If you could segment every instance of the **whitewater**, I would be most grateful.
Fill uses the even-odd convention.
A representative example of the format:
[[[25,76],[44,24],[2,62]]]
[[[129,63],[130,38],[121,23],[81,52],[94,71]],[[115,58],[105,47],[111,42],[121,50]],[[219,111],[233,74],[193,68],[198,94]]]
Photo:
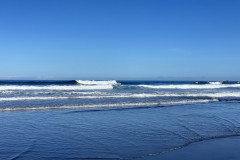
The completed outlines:
[[[197,103],[211,103],[216,101],[227,102],[236,101],[240,100],[240,85],[238,81],[228,82],[212,81],[208,82],[186,81],[125,81],[107,80],[103,81],[97,80],[80,80],[58,81],[24,81],[0,81],[0,111],[33,110],[38,110],[86,108],[90,109],[95,108],[113,107],[115,108],[120,107],[151,106]]]

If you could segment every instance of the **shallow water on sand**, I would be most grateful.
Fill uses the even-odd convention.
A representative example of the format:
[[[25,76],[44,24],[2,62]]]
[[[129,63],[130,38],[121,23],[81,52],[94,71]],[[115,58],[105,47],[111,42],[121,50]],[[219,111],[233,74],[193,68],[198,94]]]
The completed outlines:
[[[95,159],[131,159],[142,158],[161,154],[178,149],[193,142],[209,139],[240,135],[240,103],[232,101],[217,102],[165,106],[151,106],[127,108],[87,109],[46,110],[38,111],[0,112],[0,159]]]
[[[203,141],[190,144],[190,145],[180,149],[173,152],[169,152],[165,154],[153,156],[149,156],[144,158],[140,158],[140,160],[153,160],[157,159],[164,160],[175,160],[177,159],[192,160],[239,160],[240,158],[240,151],[239,153],[240,147],[240,136],[235,137],[221,138]]]

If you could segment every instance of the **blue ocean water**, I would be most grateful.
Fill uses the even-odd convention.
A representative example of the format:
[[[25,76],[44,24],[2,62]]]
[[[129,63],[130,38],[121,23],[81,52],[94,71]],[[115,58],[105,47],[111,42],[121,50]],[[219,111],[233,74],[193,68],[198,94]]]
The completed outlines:
[[[123,107],[167,105],[176,104],[182,104],[208,102],[230,100],[237,100],[240,96],[240,91],[239,93],[240,86],[239,82],[215,82],[171,81],[114,81],[116,80],[108,81],[91,81],[74,80],[70,81],[0,81],[0,111],[32,110],[57,109],[86,108],[85,109],[105,107]]]
[[[165,154],[195,142],[209,139],[240,135],[240,86],[239,82],[212,82],[178,81],[95,81],[74,80],[70,81],[0,81],[0,159],[139,159],[150,156]]]

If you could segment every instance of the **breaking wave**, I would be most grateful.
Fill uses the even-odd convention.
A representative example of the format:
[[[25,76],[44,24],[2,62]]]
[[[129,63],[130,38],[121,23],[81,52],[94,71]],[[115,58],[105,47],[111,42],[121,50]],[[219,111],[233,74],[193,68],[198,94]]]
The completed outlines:
[[[214,84],[215,85],[222,84],[222,82],[209,82],[209,84]]]
[[[36,107],[39,111],[39,107],[44,109],[48,105],[47,109],[54,109],[71,108],[70,105],[80,105],[75,108],[79,108],[115,106],[129,106],[158,104],[179,104],[205,102],[210,102],[214,100],[223,101],[228,101],[233,100],[240,101],[240,84],[236,82],[225,84],[222,82],[209,82],[206,84],[196,84],[192,81],[179,82],[167,81],[166,82],[160,81],[121,81],[111,80],[107,81],[87,80],[74,80],[70,81],[0,81],[0,109],[12,108],[14,110],[23,110],[22,106]],[[228,88],[221,90],[217,88]],[[195,89],[203,89],[201,90],[193,90]],[[178,90],[180,89],[186,89],[184,90]],[[107,104],[109,103],[115,103],[113,104]]]
[[[28,85],[0,85],[0,91],[17,90],[91,90],[110,89],[114,89],[112,88],[119,89],[135,89],[139,87],[141,87],[153,89],[209,89],[228,88],[240,88],[240,84],[216,84],[196,85],[192,84],[184,85],[118,85],[116,86],[112,84],[106,84],[102,83],[104,84],[84,85],[46,85],[42,86]]]
[[[77,80],[75,81],[79,84],[86,85],[115,85],[119,83],[115,80],[104,81],[100,81],[90,80],[92,81],[88,80]]]
[[[0,81],[0,91],[17,90],[90,90],[109,89],[113,89],[113,85],[119,84],[121,84],[114,80],[106,81],[97,81],[91,80],[93,81],[87,80],[73,80],[69,81]]]
[[[79,84],[88,85],[109,85],[118,84],[118,82],[114,80],[104,81],[86,80],[41,80],[43,81],[35,80],[14,80],[8,81],[4,80],[0,80],[0,85],[75,85]]]

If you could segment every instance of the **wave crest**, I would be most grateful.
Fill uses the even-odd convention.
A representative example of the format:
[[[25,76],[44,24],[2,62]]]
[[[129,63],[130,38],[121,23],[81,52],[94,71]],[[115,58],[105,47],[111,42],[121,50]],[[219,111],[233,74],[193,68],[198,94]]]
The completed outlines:
[[[209,84],[218,85],[218,84],[222,84],[222,82],[209,82]]]
[[[79,84],[86,85],[115,85],[119,83],[115,80],[103,81],[88,80],[77,80],[75,81]]]

